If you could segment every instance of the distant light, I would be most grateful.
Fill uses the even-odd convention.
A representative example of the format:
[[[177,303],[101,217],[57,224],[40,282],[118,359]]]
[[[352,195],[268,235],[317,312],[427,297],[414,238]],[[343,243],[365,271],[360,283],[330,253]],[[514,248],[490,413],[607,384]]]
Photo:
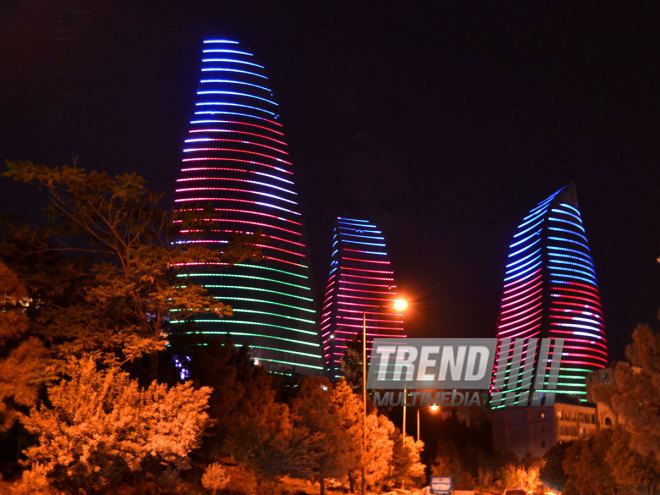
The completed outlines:
[[[327,391],[328,389],[329,388],[325,385],[322,385],[321,388],[323,391]]]
[[[430,408],[432,412],[435,412],[439,410],[440,408],[440,406],[438,405],[431,405]]]
[[[259,366],[260,364],[259,359],[257,358],[254,359],[254,364],[255,366]]]
[[[406,310],[408,306],[408,304],[407,300],[403,299],[398,299],[394,301],[394,309],[398,311],[402,312]]]

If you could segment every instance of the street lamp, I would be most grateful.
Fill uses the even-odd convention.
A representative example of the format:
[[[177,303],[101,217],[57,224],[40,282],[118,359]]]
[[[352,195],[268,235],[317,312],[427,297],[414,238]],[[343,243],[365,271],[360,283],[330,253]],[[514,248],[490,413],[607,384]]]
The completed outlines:
[[[366,480],[365,476],[366,472],[365,460],[366,452],[366,422],[367,410],[366,387],[367,372],[366,355],[366,317],[367,311],[363,310],[363,327],[362,342],[363,346],[362,353],[363,368],[362,379],[363,414],[362,421],[363,436],[362,449],[362,468],[361,491],[362,495],[366,494]],[[402,312],[407,308],[408,304],[405,299],[398,299],[393,302],[393,308],[397,311]],[[405,405],[404,407],[404,429],[405,427]],[[386,306],[380,306],[381,309]]]
[[[420,409],[422,408],[417,408],[417,440],[419,443],[420,439]],[[430,411],[434,413],[440,409],[440,406],[439,406],[435,404],[429,407]]]

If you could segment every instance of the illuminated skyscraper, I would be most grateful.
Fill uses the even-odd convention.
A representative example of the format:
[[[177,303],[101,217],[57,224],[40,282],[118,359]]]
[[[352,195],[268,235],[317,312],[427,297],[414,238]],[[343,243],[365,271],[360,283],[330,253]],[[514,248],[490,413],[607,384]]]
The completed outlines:
[[[506,366],[506,379],[491,388],[493,407],[518,404],[541,405],[531,400],[533,396],[542,397],[550,390],[556,390],[558,394],[586,400],[586,374],[607,365],[607,349],[601,304],[596,275],[579,209],[574,185],[570,184],[549,196],[530,211],[517,228],[509,248],[498,327],[498,353],[495,366]],[[507,346],[507,339],[549,338],[564,338],[562,353],[554,343],[548,348],[547,366],[542,359],[538,370],[539,354],[545,352],[539,347],[534,354],[534,363],[523,358],[520,366],[512,366],[514,345]],[[552,364],[561,355],[559,374],[550,373]],[[531,340],[525,340],[525,347],[517,350],[524,352]]]
[[[385,239],[381,231],[373,224],[366,220],[353,219],[338,217],[333,230],[331,263],[322,312],[321,327],[325,357],[332,379],[341,377],[341,359],[346,350],[347,344],[357,333],[362,334],[364,318],[366,318],[367,352],[369,352],[374,337],[405,337],[403,326],[403,315],[392,308],[397,295],[393,272],[386,251]]]
[[[235,316],[221,319],[205,317],[193,320],[204,334],[222,336],[229,334],[237,345],[247,343],[260,363],[274,372],[323,373],[324,367],[311,288],[306,245],[303,239],[303,227],[292,167],[278,110],[263,66],[255,62],[252,55],[235,41],[222,39],[208,39],[203,42],[201,74],[194,111],[183,150],[183,162],[175,196],[176,209],[190,209],[211,205],[215,212],[213,220],[217,226],[206,238],[198,241],[223,248],[233,232],[253,232],[260,229],[270,240],[261,246],[265,258],[259,263],[244,262],[232,266],[190,265],[180,275],[204,286],[219,300],[232,306]]]

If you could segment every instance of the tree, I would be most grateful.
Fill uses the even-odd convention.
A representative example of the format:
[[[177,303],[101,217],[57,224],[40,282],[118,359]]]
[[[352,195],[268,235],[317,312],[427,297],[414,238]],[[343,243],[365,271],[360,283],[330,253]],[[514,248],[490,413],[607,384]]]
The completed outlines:
[[[92,257],[84,276],[79,276],[74,304],[52,304],[43,309],[40,321],[46,325],[54,349],[60,356],[93,352],[107,361],[117,363],[127,362],[149,353],[152,359],[152,379],[156,375],[158,366],[157,357],[166,344],[166,325],[174,313],[179,320],[184,320],[197,313],[211,313],[219,317],[231,315],[231,308],[214,299],[200,286],[177,277],[179,269],[187,263],[226,264],[248,259],[258,260],[261,252],[255,245],[261,237],[259,231],[253,235],[238,234],[225,250],[212,249],[194,241],[196,236],[212,228],[208,209],[185,209],[171,214],[157,206],[162,196],[147,190],[145,179],[136,174],[110,175],[80,168],[76,165],[51,168],[26,162],[8,162],[4,175],[20,182],[36,184],[44,193],[50,204],[47,214],[52,223],[42,231],[41,236],[23,232],[22,240],[31,235],[33,241],[51,239],[58,252],[86,253]],[[31,247],[32,252],[54,250],[42,242]]]
[[[360,450],[357,427],[354,414],[355,408],[343,401],[347,392],[351,390],[345,390],[345,381],[341,380],[334,388],[327,379],[308,377],[301,380],[299,393],[292,403],[292,410],[297,428],[305,429],[309,433],[308,448],[312,462],[310,466],[312,478],[319,481],[321,495],[325,495],[325,478],[345,478],[351,469],[355,469],[359,462]]]
[[[4,432],[10,429],[18,418],[21,410],[25,411],[30,407],[36,405],[38,398],[38,385],[45,374],[43,359],[47,351],[40,340],[31,335],[31,324],[25,310],[33,303],[24,284],[14,272],[5,264],[0,261],[0,431]]]
[[[358,395],[353,392],[346,379],[341,379],[335,383],[331,400],[334,408],[337,413],[337,427],[348,432],[351,440],[350,442],[353,447],[347,454],[346,459],[349,484],[353,492],[357,477],[357,473],[361,466],[362,458],[363,426],[362,427],[363,409],[363,405]]]
[[[572,442],[566,451],[566,456],[562,464],[563,469],[567,476],[567,480],[564,491],[565,495],[615,495],[617,491],[616,483],[611,473],[610,467],[605,461],[611,442],[611,430],[604,430],[598,434]]]
[[[190,468],[188,453],[199,445],[202,433],[208,421],[207,406],[210,388],[195,389],[190,382],[172,387],[154,382],[144,390],[124,372],[115,367],[100,371],[92,359],[71,360],[67,370],[70,377],[48,388],[48,405],[44,404],[32,410],[23,420],[26,428],[37,437],[37,444],[25,449],[26,465],[44,470],[57,486],[68,489],[91,491],[100,491],[117,486],[131,474],[142,470],[148,462],[153,466],[171,466],[178,470]]]
[[[660,466],[652,453],[643,455],[632,449],[630,441],[631,437],[628,431],[620,426],[616,426],[610,430],[601,431],[596,435],[607,435],[610,446],[605,459],[607,464],[610,468],[613,477],[620,489],[620,493],[634,493],[650,495],[660,492]]]
[[[368,415],[365,423],[367,440],[364,459],[365,469],[365,477],[367,482],[367,486],[379,490],[385,483],[390,473],[390,466],[392,465],[394,441],[392,439],[395,428],[393,424],[388,418],[383,415],[377,415],[375,412]]]
[[[510,487],[521,488],[527,492],[535,492],[540,483],[539,476],[539,470],[535,467],[527,467],[523,465],[515,464],[508,464],[501,469],[501,477],[506,487]]]
[[[452,476],[455,488],[463,488],[470,489],[473,484],[473,478],[470,472],[464,468],[456,446],[452,440],[443,442],[443,448],[437,455],[431,468],[432,474],[439,476]]]
[[[618,416],[620,422],[630,435],[630,447],[641,455],[654,454],[657,463],[660,463],[660,424],[658,417],[660,410],[660,334],[654,333],[648,325],[638,325],[633,332],[633,341],[625,350],[629,362],[622,362],[617,365],[613,383],[596,391],[600,400],[607,401]]]
[[[363,354],[362,333],[358,332],[348,341],[346,350],[341,360],[341,368],[347,382],[351,388],[355,393],[361,393],[362,389],[363,369]]]
[[[423,442],[417,441],[409,435],[403,436],[399,430],[395,429],[391,438],[393,442],[393,451],[391,469],[389,477],[392,485],[399,485],[403,487],[410,483],[414,483],[423,479],[425,468],[420,459],[421,452],[424,446]]]
[[[539,475],[542,482],[551,489],[559,491],[563,491],[567,481],[567,475],[563,467],[563,462],[566,457],[569,448],[572,442],[566,442],[562,441],[555,444],[546,452],[543,458],[544,462],[540,470]]]
[[[230,477],[220,463],[212,463],[207,466],[201,479],[203,487],[211,491],[213,495],[215,495],[217,490],[225,488],[230,481]]]

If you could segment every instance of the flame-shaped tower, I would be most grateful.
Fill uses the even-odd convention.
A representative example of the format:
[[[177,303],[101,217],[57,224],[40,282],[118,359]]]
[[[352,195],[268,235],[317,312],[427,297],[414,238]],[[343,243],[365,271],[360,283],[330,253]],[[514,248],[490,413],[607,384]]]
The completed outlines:
[[[235,316],[228,318],[195,318],[194,323],[206,335],[230,336],[236,345],[248,344],[255,358],[272,372],[323,373],[324,367],[310,282],[307,252],[293,171],[278,110],[263,66],[255,62],[252,54],[242,48],[236,40],[208,39],[203,42],[201,74],[194,111],[183,150],[182,166],[175,196],[175,209],[201,208],[210,205],[215,211],[213,232],[197,241],[223,248],[233,232],[250,233],[260,229],[270,240],[262,246],[264,259],[259,263],[245,262],[233,265],[191,264],[183,269],[182,276],[202,285],[219,300],[232,306]]]
[[[385,238],[377,226],[367,220],[338,217],[333,230],[331,263],[322,312],[321,329],[325,357],[331,378],[335,379],[341,376],[341,359],[346,351],[348,342],[366,326],[367,353],[370,351],[374,337],[405,337],[403,325],[403,315],[395,310],[393,306],[397,293],[394,276],[386,250]]]
[[[498,350],[495,366],[501,370],[503,388],[493,387],[491,391],[493,407],[533,403],[532,396],[541,397],[550,392],[586,400],[586,374],[607,365],[607,349],[601,304],[595,270],[582,221],[574,185],[570,184],[549,196],[529,212],[518,227],[509,248],[498,327]],[[558,346],[551,345],[541,370],[522,359],[519,366],[510,366],[515,353],[525,352],[529,339],[515,352],[511,343],[516,339],[528,339],[534,338],[564,338],[562,355],[554,355]],[[561,360],[552,372],[552,365],[560,356]],[[502,346],[503,339],[512,339],[508,345]],[[534,383],[532,394],[527,386]],[[534,363],[540,358],[537,351]]]

